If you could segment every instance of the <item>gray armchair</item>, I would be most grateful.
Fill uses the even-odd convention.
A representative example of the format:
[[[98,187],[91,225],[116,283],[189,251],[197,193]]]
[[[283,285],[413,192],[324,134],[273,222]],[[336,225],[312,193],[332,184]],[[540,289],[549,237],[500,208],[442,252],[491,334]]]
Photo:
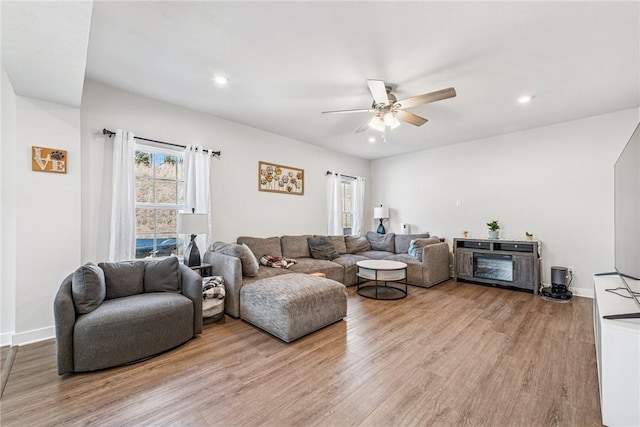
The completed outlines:
[[[177,258],[170,257],[159,261],[129,261],[114,263],[86,264],[64,279],[54,301],[58,372],[60,376],[66,373],[91,371],[130,363],[153,356],[182,344],[202,332],[202,280],[198,274],[178,262]]]

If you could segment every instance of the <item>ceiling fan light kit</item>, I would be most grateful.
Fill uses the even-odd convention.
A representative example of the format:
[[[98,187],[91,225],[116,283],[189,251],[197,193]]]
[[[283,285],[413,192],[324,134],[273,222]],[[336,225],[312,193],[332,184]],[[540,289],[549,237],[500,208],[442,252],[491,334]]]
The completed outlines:
[[[329,111],[322,112],[322,114],[343,113],[351,113],[372,112],[376,114],[367,122],[356,130],[356,132],[363,132],[368,126],[383,133],[383,140],[386,140],[385,133],[387,128],[394,129],[398,127],[401,121],[417,126],[425,124],[428,120],[406,110],[412,107],[453,97],[457,95],[454,88],[449,88],[413,97],[398,101],[395,95],[391,92],[392,86],[386,84],[381,80],[377,80],[369,79],[367,83],[373,99],[372,108]]]
[[[386,126],[384,121],[379,115],[372,117],[372,118],[369,122],[369,126],[374,129],[378,131],[383,132],[384,131]]]
[[[396,118],[395,112],[386,112],[383,118],[385,125],[392,129],[396,128],[400,125],[400,121]]]

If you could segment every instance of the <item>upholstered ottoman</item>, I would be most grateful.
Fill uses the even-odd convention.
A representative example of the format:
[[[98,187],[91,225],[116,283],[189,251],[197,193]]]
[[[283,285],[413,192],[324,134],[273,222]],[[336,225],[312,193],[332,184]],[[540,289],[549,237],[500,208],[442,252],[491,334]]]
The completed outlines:
[[[286,342],[290,342],[344,318],[347,313],[347,294],[346,287],[342,284],[333,280],[300,273],[292,273],[258,280],[242,287],[240,291],[240,318],[264,330]]]

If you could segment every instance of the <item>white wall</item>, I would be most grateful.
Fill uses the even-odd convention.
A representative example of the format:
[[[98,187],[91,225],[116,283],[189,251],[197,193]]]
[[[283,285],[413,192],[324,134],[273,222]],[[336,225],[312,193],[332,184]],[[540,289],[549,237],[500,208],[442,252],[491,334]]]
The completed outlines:
[[[375,161],[371,163],[372,187],[371,199],[373,204],[383,203],[391,208],[390,231],[399,232],[401,223],[411,223],[411,231],[427,231],[447,239],[449,243],[467,229],[471,237],[486,238],[486,222],[496,219],[501,222],[501,238],[523,239],[525,231],[533,232],[536,238],[542,242],[542,283],[550,283],[550,266],[573,266],[575,274],[572,288],[579,294],[592,295],[592,273],[613,270],[614,262],[613,237],[613,164],[639,121],[638,108],[615,113],[499,136],[424,151]]]
[[[331,170],[350,175],[369,176],[369,161],[345,155],[202,113],[153,100],[95,82],[86,80],[82,103],[82,206],[83,210],[82,241],[82,261],[102,261],[108,258],[112,141],[102,135],[102,129],[127,129],[142,137],[183,144],[198,144],[210,149],[222,151],[222,157],[212,159],[212,193],[213,233],[212,240],[232,241],[240,235],[267,236],[289,234],[326,233],[326,171]],[[305,192],[303,196],[259,192],[257,177],[259,160],[305,169]],[[365,212],[367,218],[371,216],[371,209]]]
[[[2,207],[0,213],[0,346],[11,344],[11,338],[15,330],[15,302],[16,280],[16,259],[15,255],[16,233],[15,226],[16,222],[16,167],[15,162],[16,154],[16,95],[4,68],[2,68],[1,91],[2,95],[1,120],[1,128],[2,142],[0,146],[0,162],[1,166],[0,181],[0,203]]]
[[[17,96],[16,101],[16,122],[15,155],[13,159],[15,166],[15,231],[17,240],[13,249],[16,258],[15,331],[12,341],[14,345],[54,336],[53,300],[62,280],[80,264],[80,159],[80,112],[78,108]],[[31,166],[31,149],[33,145],[67,150],[67,174],[34,172]]]

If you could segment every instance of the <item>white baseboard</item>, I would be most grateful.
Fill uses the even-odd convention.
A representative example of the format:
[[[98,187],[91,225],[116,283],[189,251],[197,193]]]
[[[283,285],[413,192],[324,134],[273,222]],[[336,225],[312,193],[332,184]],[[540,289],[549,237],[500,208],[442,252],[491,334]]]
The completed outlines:
[[[592,289],[574,288],[570,289],[575,296],[585,297],[593,299],[594,297],[594,290]]]
[[[9,332],[1,333],[0,336],[0,347],[8,346],[12,344],[12,338],[14,334],[14,330]]]
[[[12,346],[29,344],[53,338],[55,338],[55,326],[51,326],[47,327],[24,332],[13,334],[11,342]]]

